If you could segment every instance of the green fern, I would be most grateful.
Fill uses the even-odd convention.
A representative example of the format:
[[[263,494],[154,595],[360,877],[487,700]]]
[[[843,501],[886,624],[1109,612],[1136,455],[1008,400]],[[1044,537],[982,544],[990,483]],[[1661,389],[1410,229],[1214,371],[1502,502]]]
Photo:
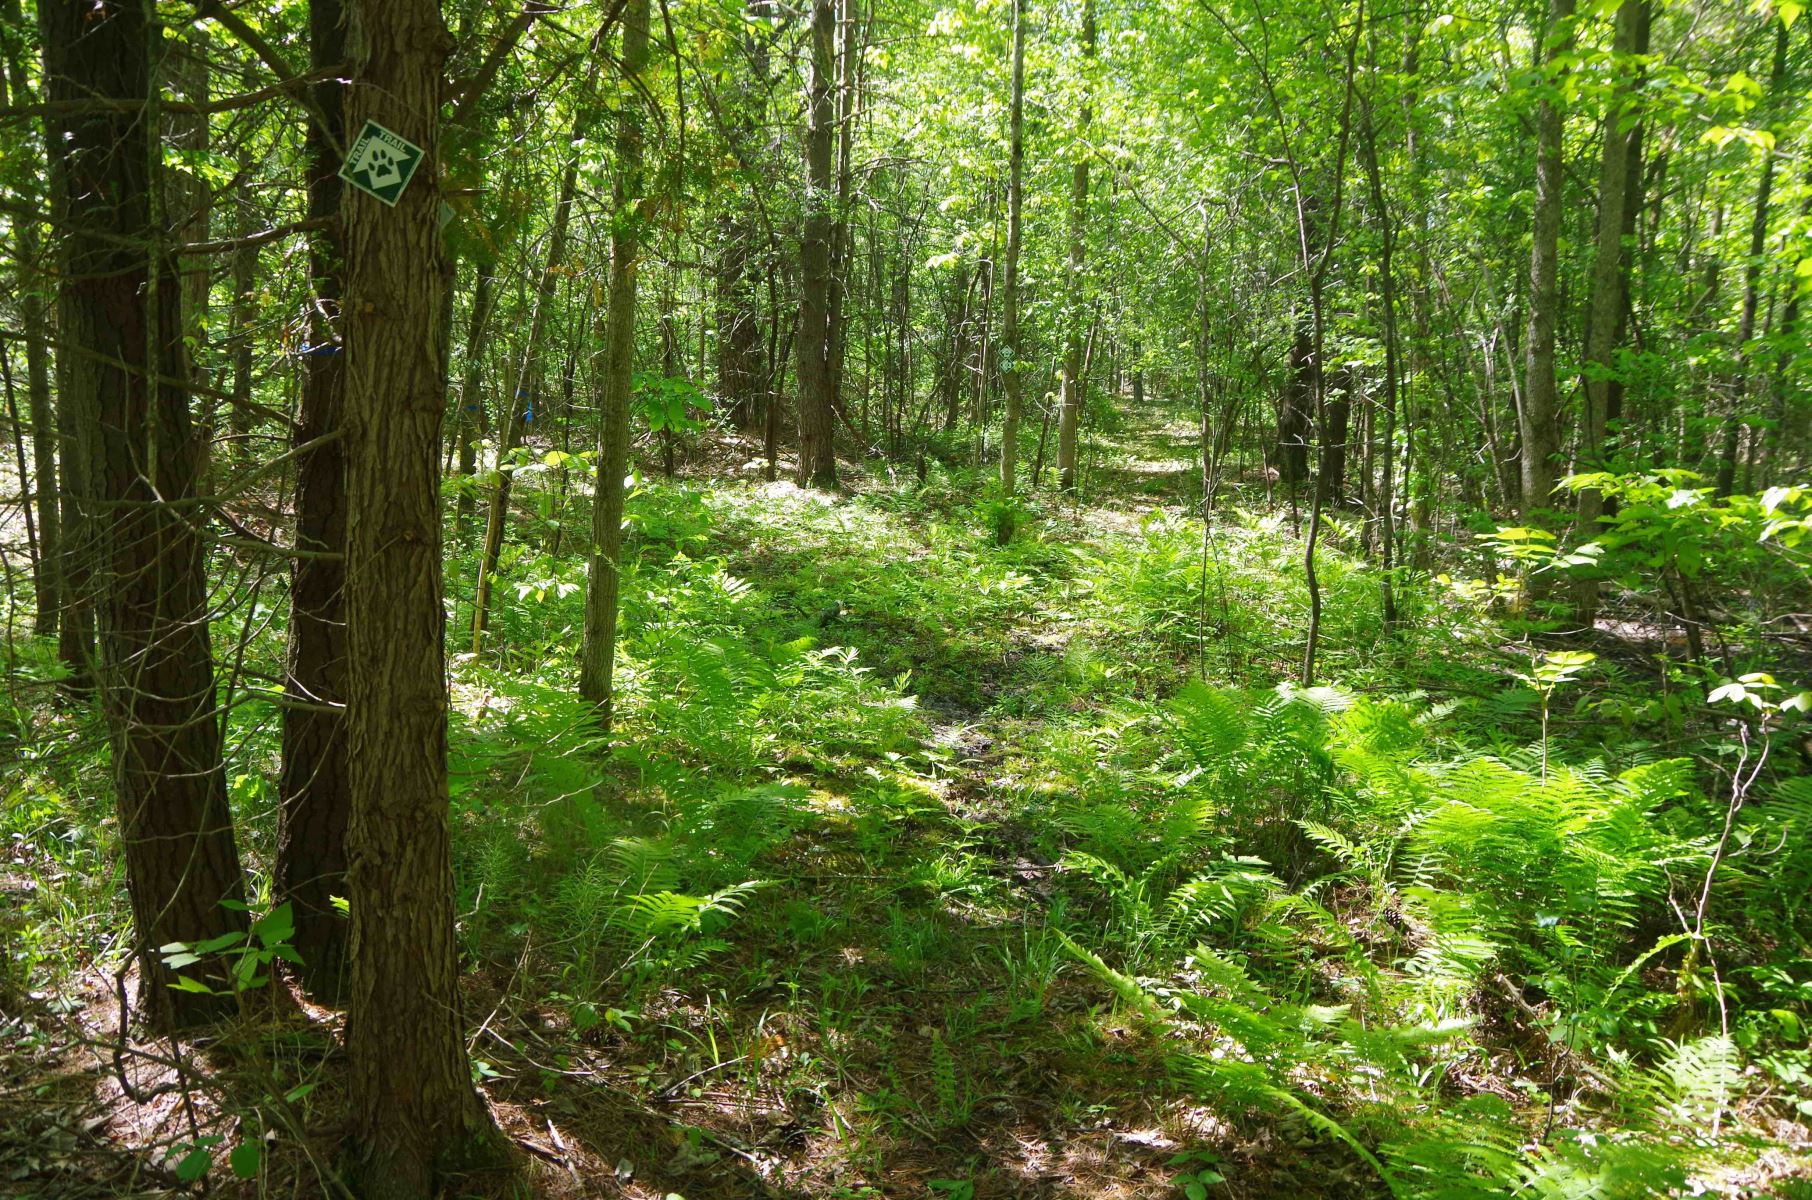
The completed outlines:
[[[702,932],[710,925],[739,915],[749,896],[768,884],[764,881],[748,881],[702,896],[693,896],[667,891],[637,894],[630,898],[624,914],[625,926],[633,936],[652,938]]]

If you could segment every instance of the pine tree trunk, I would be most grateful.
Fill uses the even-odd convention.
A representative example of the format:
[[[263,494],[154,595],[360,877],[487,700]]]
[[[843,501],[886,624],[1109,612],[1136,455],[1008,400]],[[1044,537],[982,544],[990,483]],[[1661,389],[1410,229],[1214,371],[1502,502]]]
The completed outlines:
[[[458,984],[447,780],[447,713],[439,483],[444,403],[441,306],[447,301],[439,227],[438,118],[449,39],[436,0],[349,0],[346,45],[351,77],[345,104],[346,128],[356,132],[371,118],[423,148],[423,162],[394,208],[351,188],[343,196],[345,416],[347,430],[347,747],[353,806],[347,837],[351,936],[346,1041],[355,1179],[367,1200],[427,1200],[442,1172],[485,1154],[497,1138],[471,1077]]]
[[[295,444],[304,445],[331,438],[297,458],[296,541],[300,553],[293,563],[286,694],[302,703],[283,708],[280,816],[275,874],[277,893],[292,904],[301,978],[313,997],[325,1005],[339,1002],[345,980],[347,923],[331,899],[345,894],[346,836],[352,804],[345,735],[346,661],[346,447],[344,441],[344,360],[339,329],[342,261],[339,222],[343,194],[335,146],[344,142],[341,83],[330,77],[313,85],[313,101],[327,123],[311,122],[306,145],[309,216],[328,223],[312,235],[309,265],[312,289]],[[341,0],[310,0],[310,63],[317,70],[336,67],[345,60],[345,27]]]
[[[630,396],[634,363],[639,241],[642,214],[633,208],[643,195],[644,116],[633,102],[619,109],[616,148],[615,209],[602,368],[598,373],[600,432],[597,479],[592,514],[590,565],[579,686],[581,697],[596,707],[600,728],[608,734],[614,719],[614,677],[621,582],[620,551],[629,455]],[[629,0],[623,15],[621,59],[624,76],[633,80],[645,73],[648,57],[649,0]]]
[[[185,972],[210,979],[216,994],[179,991],[157,948],[172,942],[196,942],[245,928],[245,916],[221,904],[245,898],[221,760],[222,728],[215,695],[203,547],[192,511],[202,453],[189,410],[181,283],[173,256],[158,243],[152,204],[161,183],[146,130],[153,96],[148,70],[160,34],[137,1],[48,0],[40,6],[49,99],[54,103],[104,102],[52,122],[49,142],[60,161],[61,280],[59,334],[68,348],[62,380],[73,411],[89,414],[92,481],[101,504],[87,533],[100,551],[94,585],[100,626],[100,691],[113,745],[114,776],[138,956],[141,1006],[156,1027],[192,1026],[231,1011],[234,1001],[216,962],[208,959]]]

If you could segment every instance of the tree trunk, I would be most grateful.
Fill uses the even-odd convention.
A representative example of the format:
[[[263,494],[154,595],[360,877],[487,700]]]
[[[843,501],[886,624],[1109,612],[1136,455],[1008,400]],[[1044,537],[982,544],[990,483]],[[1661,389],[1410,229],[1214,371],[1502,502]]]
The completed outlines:
[[[1006,401],[1001,443],[1000,483],[1003,494],[1010,499],[1016,492],[1017,440],[1022,414],[1022,361],[1019,322],[1019,284],[1018,273],[1022,234],[1024,139],[1024,75],[1026,0],[1013,0],[1013,18],[1009,142],[1008,225],[1004,283],[1001,344],[1005,356],[1000,368]]]
[[[1314,328],[1311,313],[1301,313],[1295,323],[1285,379],[1278,407],[1277,428],[1279,480],[1290,488],[1292,495],[1308,478],[1308,444],[1311,434],[1312,412],[1319,374],[1314,352]]]
[[[342,212],[345,259],[345,418],[350,437],[347,462],[347,746],[354,806],[348,831],[351,970],[346,1036],[355,1178],[371,1200],[426,1200],[443,1171],[484,1156],[497,1137],[471,1078],[458,983],[448,802],[447,719],[439,482],[444,403],[441,305],[445,304],[437,149],[443,66],[450,44],[436,0],[348,0],[346,128],[357,131],[371,118],[423,148],[420,170],[392,208],[355,190],[346,192]]]
[[[1549,78],[1536,114],[1536,164],[1525,375],[1519,417],[1521,448],[1521,517],[1531,523],[1536,511],[1547,506],[1554,487],[1554,465],[1560,444],[1555,346],[1558,309],[1559,244],[1564,188],[1564,116],[1557,101],[1559,79]],[[1549,73],[1558,71],[1557,62],[1571,50],[1574,0],[1550,0],[1544,66]]]
[[[971,334],[974,316],[970,298],[976,277],[970,274],[968,263],[959,264],[951,284],[952,310],[950,355],[944,371],[940,373],[940,385],[944,392],[944,416],[941,430],[947,435],[953,433],[960,421]]]
[[[158,243],[153,207],[161,184],[148,128],[157,128],[149,67],[163,35],[136,1],[47,0],[40,7],[50,102],[68,104],[96,98],[117,102],[52,121],[49,143],[60,160],[62,252],[59,334],[68,348],[62,382],[92,421],[93,472],[106,520],[89,530],[99,544],[100,688],[113,746],[114,776],[140,972],[140,1002],[154,1026],[191,1026],[231,1011],[234,1002],[216,960],[203,960],[185,973],[210,979],[216,994],[180,991],[157,948],[173,942],[197,942],[246,928],[245,913],[221,907],[245,896],[226,793],[210,640],[203,546],[192,510],[202,452],[189,412],[180,280],[172,254]]]
[[[1092,113],[1086,92],[1078,114],[1077,149],[1071,177],[1070,240],[1067,269],[1066,341],[1062,364],[1061,397],[1057,451],[1058,491],[1073,494],[1077,487],[1077,448],[1079,424],[1083,404],[1082,381],[1084,292],[1083,279],[1086,250],[1086,218],[1089,189],[1089,149],[1087,142]],[[1087,72],[1096,55],[1096,26],[1093,0],[1084,0],[1081,31],[1084,68]]]
[[[634,209],[643,194],[644,116],[636,104],[627,102],[618,112],[613,200],[615,209],[602,368],[597,374],[600,439],[597,480],[592,512],[591,551],[579,685],[581,697],[596,707],[600,728],[608,735],[614,719],[614,676],[621,581],[620,550],[629,454],[630,395],[634,362],[639,237],[642,214]],[[621,59],[624,76],[634,82],[646,72],[648,56],[649,0],[629,0],[623,15]]]
[[[1599,187],[1599,203],[1584,358],[1586,402],[1577,457],[1579,470],[1601,470],[1606,464],[1608,424],[1615,402],[1617,353],[1623,342],[1627,311],[1629,256],[1625,247],[1626,205],[1633,155],[1640,155],[1640,125],[1625,126],[1635,87],[1631,57],[1644,51],[1648,19],[1647,0],[1623,0],[1618,11],[1613,51],[1621,77],[1607,108]],[[1603,507],[1602,494],[1593,488],[1580,492],[1578,523],[1584,536],[1593,536]],[[1595,606],[1596,584],[1588,585],[1593,600],[1581,599],[1582,614]]]
[[[312,290],[295,445],[333,438],[297,457],[295,539],[301,554],[293,562],[286,694],[303,703],[283,708],[280,816],[274,881],[278,895],[292,904],[301,980],[320,1003],[338,1004],[345,979],[347,922],[331,900],[345,894],[346,835],[352,804],[345,738],[346,658],[346,449],[343,439],[344,360],[339,329],[342,261],[339,223],[342,193],[337,146],[344,142],[341,83],[327,77],[312,87],[314,105],[325,121],[311,121],[306,143],[309,217],[324,223],[311,237],[309,268]],[[319,71],[345,62],[345,24],[341,0],[310,0],[310,65]]]
[[[833,0],[813,0],[810,39],[810,73],[805,141],[805,198],[800,256],[801,284],[797,341],[800,445],[797,469],[798,485],[834,488],[838,485],[834,447],[835,405],[830,321],[833,221],[832,165],[835,128],[833,94],[835,19]]]
[[[166,111],[161,125],[165,154],[174,149],[187,165],[164,172],[164,224],[182,243],[206,242],[210,233],[213,190],[198,172],[197,164],[206,160],[211,149],[210,122],[205,113]],[[213,380],[207,372],[211,278],[210,258],[204,255],[177,256],[182,283],[183,331],[188,343],[193,373],[214,393]],[[198,22],[177,30],[174,37],[182,43],[180,51],[170,56],[169,84],[176,100],[204,106],[209,96],[209,36],[206,26]],[[217,419],[217,401],[210,395],[200,400],[202,414],[198,429],[202,456],[201,478],[207,479]]]
[[[1335,389],[1325,401],[1320,440],[1317,484],[1324,507],[1337,507],[1343,504],[1346,486],[1349,430],[1354,379],[1350,370],[1340,369],[1337,373]]]
[[[760,410],[756,361],[760,351],[760,321],[756,315],[751,290],[751,257],[748,244],[754,233],[746,222],[728,214],[719,221],[719,243],[716,275],[718,380],[719,398],[737,427],[746,432],[755,429]]]

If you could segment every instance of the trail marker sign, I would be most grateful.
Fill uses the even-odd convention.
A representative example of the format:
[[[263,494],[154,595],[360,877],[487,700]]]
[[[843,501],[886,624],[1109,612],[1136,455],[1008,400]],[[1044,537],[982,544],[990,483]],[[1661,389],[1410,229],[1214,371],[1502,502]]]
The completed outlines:
[[[369,118],[349,152],[338,176],[343,180],[394,208],[424,158],[422,149]]]

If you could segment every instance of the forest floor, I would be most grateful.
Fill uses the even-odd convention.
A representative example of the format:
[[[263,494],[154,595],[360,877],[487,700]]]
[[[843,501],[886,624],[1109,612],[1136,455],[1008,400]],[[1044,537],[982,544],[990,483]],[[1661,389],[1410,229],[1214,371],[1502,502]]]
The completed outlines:
[[[533,1195],[717,1198],[996,1197],[1365,1197],[1389,1194],[1374,1167],[1319,1122],[1221,1101],[1176,1068],[1177,1035],[1124,1001],[1075,947],[1183,987],[1188,935],[1161,905],[1165,838],[1188,780],[1168,754],[1166,703],[1191,677],[1266,690],[1298,669],[1305,604],[1294,542],[1267,516],[1232,521],[1211,541],[1183,513],[1196,484],[1191,427],[1154,422],[1095,439],[1085,502],[1014,507],[1017,537],[995,545],[1002,507],[969,501],[939,472],[924,485],[863,476],[841,497],[751,481],[652,483],[633,501],[620,746],[606,762],[571,694],[582,566],[561,550],[558,467],[530,480],[488,648],[454,657],[453,807],[472,1058],[501,1125],[523,1151]],[[0,1196],[149,1196],[187,1192],[182,1162],[203,1163],[212,1195],[332,1195],[339,1131],[334,1015],[302,1004],[253,1013],[204,1044],[134,1044],[117,1064],[114,962],[124,927],[106,843],[77,832],[106,811],[77,784],[12,822],[5,917],[32,953],[31,975],[0,988]],[[1324,560],[1330,674],[1347,683],[1444,696],[1482,725],[1527,724],[1531,703],[1510,678],[1517,659],[1471,609],[1430,604],[1414,643],[1386,642],[1369,613],[1376,580],[1349,556],[1357,524],[1335,518]],[[1499,1096],[1538,1130],[1557,1052],[1508,1001],[1480,1001],[1487,1032],[1444,1085],[1458,1097]],[[247,714],[233,794],[254,864],[269,854],[271,721]],[[1700,1182],[1730,1193],[1807,1171],[1805,1130],[1757,1112],[1772,1140],[1739,1168]],[[1271,822],[1224,851],[1295,883],[1314,854],[1294,829]],[[1340,985],[1338,957],[1306,932],[1290,951]],[[1366,938],[1380,917],[1333,891],[1326,904]],[[135,1105],[121,1095],[119,1065],[153,1100]],[[449,580],[456,597],[472,550],[459,543]],[[1214,1055],[1216,1039],[1196,1028],[1183,1043]],[[1339,1109],[1331,1082],[1302,1081]]]
[[[1086,558],[1143,544],[1145,522],[1171,523],[1195,482],[1192,428],[1165,423],[1098,446],[1091,483],[1108,497],[1099,504],[1049,507],[1011,550],[987,546],[987,514],[960,513],[857,472],[851,497],[834,499],[783,482],[708,492],[706,533],[643,530],[747,584],[759,597],[737,634],[772,644],[810,638],[814,650],[854,650],[844,668],[896,683],[878,695],[859,689],[829,700],[821,725],[784,723],[760,774],[799,794],[734,808],[729,824],[774,822],[785,836],[733,828],[723,836],[760,843],[747,872],[764,886],[714,938],[722,947],[682,977],[651,980],[634,1012],[611,1013],[570,1048],[571,1010],[522,993],[503,961],[484,974],[482,1006],[494,1011],[476,1051],[500,1077],[489,1089],[526,1145],[570,1173],[573,1195],[870,1197],[925,1196],[1173,1196],[1184,1151],[1224,1162],[1231,1196],[1369,1195],[1365,1169],[1301,1128],[1237,1129],[1161,1084],[1161,1049],[1063,949],[1051,920],[1067,904],[1057,865],[1066,838],[1047,802],[1069,771],[1086,772],[1097,703],[1115,691],[1168,690],[1189,664],[1113,662],[1092,641],[1115,621],[1098,600]],[[645,778],[623,781],[609,804],[615,834],[669,832],[675,814]],[[878,734],[857,709],[887,709]],[[548,1056],[560,1061],[558,1084],[544,1070]]]

